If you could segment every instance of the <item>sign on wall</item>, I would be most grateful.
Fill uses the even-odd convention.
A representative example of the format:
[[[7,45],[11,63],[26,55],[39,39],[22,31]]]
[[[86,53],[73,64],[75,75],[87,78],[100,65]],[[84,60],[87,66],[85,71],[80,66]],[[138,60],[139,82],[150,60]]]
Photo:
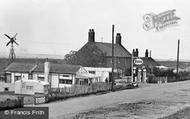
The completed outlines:
[[[143,64],[143,60],[139,58],[138,58],[134,60],[134,64],[138,65],[142,65]]]

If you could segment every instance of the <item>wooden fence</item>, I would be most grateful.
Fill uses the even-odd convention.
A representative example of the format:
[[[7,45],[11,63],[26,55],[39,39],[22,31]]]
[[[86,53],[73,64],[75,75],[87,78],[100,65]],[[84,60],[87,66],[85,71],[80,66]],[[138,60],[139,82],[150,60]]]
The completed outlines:
[[[52,101],[66,98],[70,97],[79,96],[85,95],[92,94],[96,93],[109,91],[111,88],[111,84],[106,83],[102,82],[97,82],[99,83],[94,83],[90,85],[74,85],[70,87],[60,88],[53,88],[51,89],[49,94],[48,97],[48,101]]]

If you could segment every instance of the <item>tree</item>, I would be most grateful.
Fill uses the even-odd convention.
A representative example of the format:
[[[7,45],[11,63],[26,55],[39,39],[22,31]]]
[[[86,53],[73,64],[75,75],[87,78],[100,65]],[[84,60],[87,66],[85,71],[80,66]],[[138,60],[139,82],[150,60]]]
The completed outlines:
[[[75,51],[71,50],[68,55],[67,53],[64,57],[64,61],[68,64],[73,64],[73,65],[77,64],[77,56],[76,55],[77,51]]]

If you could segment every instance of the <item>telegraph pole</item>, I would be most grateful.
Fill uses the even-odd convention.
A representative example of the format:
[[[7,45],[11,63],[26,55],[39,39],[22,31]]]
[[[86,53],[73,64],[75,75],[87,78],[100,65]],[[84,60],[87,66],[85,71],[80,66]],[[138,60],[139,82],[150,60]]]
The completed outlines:
[[[133,52],[132,50],[131,61],[131,80],[133,83]]]
[[[177,73],[176,71],[177,75],[177,79],[178,78],[179,66],[179,52],[180,44],[180,40],[178,40],[178,44],[177,55]]]
[[[113,89],[114,85],[114,25],[112,25],[112,75],[111,80],[112,82],[111,87],[111,91],[115,90]]]

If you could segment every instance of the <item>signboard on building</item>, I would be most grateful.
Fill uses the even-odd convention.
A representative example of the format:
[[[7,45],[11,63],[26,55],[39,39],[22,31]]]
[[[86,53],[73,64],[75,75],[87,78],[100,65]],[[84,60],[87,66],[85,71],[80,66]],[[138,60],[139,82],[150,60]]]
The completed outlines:
[[[143,64],[143,60],[139,58],[138,58],[134,60],[134,64],[137,65],[142,65]]]

